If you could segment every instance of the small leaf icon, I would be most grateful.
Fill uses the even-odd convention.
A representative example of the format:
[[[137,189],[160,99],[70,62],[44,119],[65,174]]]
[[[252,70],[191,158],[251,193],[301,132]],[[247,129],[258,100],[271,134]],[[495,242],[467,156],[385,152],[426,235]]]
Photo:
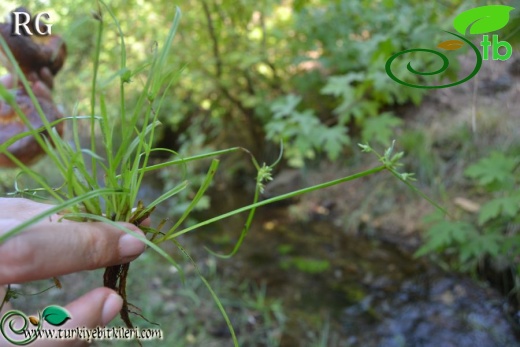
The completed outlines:
[[[38,317],[33,316],[29,316],[28,318],[31,324],[35,326],[37,326],[39,322],[39,321]]]
[[[59,326],[63,324],[69,319],[71,318],[71,317],[67,310],[59,306],[49,306],[44,309],[44,310],[42,314],[43,319],[49,323],[55,326]]]
[[[462,41],[458,40],[449,40],[442,42],[436,46],[439,48],[447,50],[456,50],[460,49],[463,45],[464,44]]]
[[[461,13],[454,19],[453,24],[454,27],[460,34],[465,35],[469,28],[469,34],[484,34],[498,30],[504,27],[509,22],[509,12],[513,10],[513,7],[501,5],[488,5],[474,8]]]

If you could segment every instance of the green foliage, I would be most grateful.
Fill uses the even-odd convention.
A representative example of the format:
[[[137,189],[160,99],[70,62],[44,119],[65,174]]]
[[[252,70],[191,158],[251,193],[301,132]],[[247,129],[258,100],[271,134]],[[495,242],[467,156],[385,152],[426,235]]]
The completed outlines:
[[[165,264],[155,254],[145,253],[138,262],[131,264],[137,273],[146,273],[146,276],[131,276],[129,285],[137,293],[132,300],[134,305],[141,308],[144,316],[149,318],[153,317],[153,322],[160,323],[164,332],[162,341],[143,342],[143,346],[156,345],[181,347],[206,346],[232,346],[231,338],[222,329],[222,319],[201,279],[194,272],[187,272],[185,281],[181,282],[177,276],[165,276]],[[233,324],[238,332],[239,346],[262,346],[275,347],[280,345],[279,341],[285,328],[287,319],[282,300],[268,298],[266,286],[248,282],[238,283],[221,274],[221,269],[213,257],[199,259],[203,273],[217,293],[226,307],[229,307],[233,315]],[[112,340],[103,342],[103,346],[133,346],[128,340]],[[160,289],[152,295],[141,295],[150,290],[151,278],[154,284],[160,283]],[[140,329],[158,327],[152,323],[143,321],[139,326]],[[96,281],[96,277],[89,273],[89,280]],[[120,326],[118,322],[112,322],[111,326]],[[222,331],[222,335],[214,333],[215,331]]]
[[[180,153],[181,147],[190,148],[241,146],[254,149],[253,155],[262,154],[282,139],[286,140],[285,156],[293,166],[302,166],[305,160],[315,158],[320,152],[332,160],[338,159],[359,132],[363,140],[386,145],[392,137],[393,129],[401,124],[396,116],[383,111],[390,105],[420,102],[424,91],[398,85],[387,76],[383,66],[387,58],[398,51],[437,42],[436,37],[451,21],[451,16],[458,4],[450,7],[436,2],[421,2],[413,0],[364,2],[346,0],[334,1],[299,1],[292,3],[243,1],[239,3],[205,0],[197,2],[183,2],[179,4],[184,14],[181,33],[176,39],[180,48],[166,60],[168,66],[184,67],[181,76],[164,101],[158,119],[164,126],[156,130],[167,147]],[[106,84],[120,75],[126,82],[133,72],[149,60],[157,42],[164,42],[165,30],[150,30],[149,22],[156,28],[168,27],[167,18],[172,11],[170,1],[159,0],[122,2],[115,0],[110,4],[128,43],[127,65],[133,68],[119,71],[115,58],[120,51],[115,26],[108,22],[106,47],[100,54],[99,80]],[[89,64],[94,45],[82,2],[71,3],[65,11],[61,3],[50,1],[50,5],[61,16],[57,24],[68,28],[66,39],[72,54],[66,69],[77,78],[64,79],[60,85],[66,94],[75,80],[90,80],[90,69],[83,68]],[[139,78],[127,86],[126,100],[131,103],[139,92]],[[428,57],[418,56],[414,61],[414,66],[421,67],[431,63]],[[111,101],[116,94],[112,89],[106,89],[108,110],[113,110]],[[79,113],[85,112],[89,100],[81,96],[78,102]],[[58,98],[65,101],[86,93],[80,92],[73,95]],[[396,62],[396,69],[406,69],[406,62]]]
[[[482,207],[479,214],[478,221],[478,225],[483,225],[487,222],[491,221],[500,217],[503,217],[508,219],[513,218],[517,215],[520,208],[520,193],[516,192],[513,196],[501,197],[495,198],[485,203]]]
[[[294,39],[286,43],[298,73],[292,77],[287,89],[292,91],[283,98],[277,98],[270,107],[273,117],[269,119],[269,113],[263,116],[267,137],[272,140],[285,139],[287,143],[286,155],[292,165],[303,165],[303,160],[315,158],[315,152],[323,152],[331,159],[335,159],[352,140],[348,130],[353,127],[361,129],[362,140],[385,144],[391,141],[394,129],[403,122],[390,112],[380,112],[385,106],[410,102],[419,103],[424,91],[398,85],[389,79],[382,67],[386,59],[398,50],[423,46],[425,41],[434,42],[438,29],[437,19],[450,14],[448,7],[440,7],[434,3],[417,3],[413,1],[398,2],[390,1],[379,3],[344,1],[335,2],[303,2],[293,9],[292,16]],[[422,66],[431,63],[429,57],[419,56],[414,61],[414,66]],[[285,117],[279,117],[280,105],[284,111]],[[402,68],[406,69],[406,63],[402,63]]]
[[[476,189],[484,191],[487,195],[487,201],[483,203],[476,215],[465,215],[462,220],[447,219],[443,216],[436,214],[425,220],[430,226],[427,231],[427,242],[417,251],[416,256],[420,256],[434,252],[444,252],[457,254],[457,263],[464,269],[472,269],[485,256],[490,256],[492,260],[501,257],[507,258],[512,265],[518,266],[517,259],[520,252],[519,236],[517,231],[510,232],[508,226],[520,222],[520,192],[518,188],[520,179],[515,171],[520,162],[517,156],[492,151],[488,156],[469,166],[465,171],[466,176],[472,178]]]
[[[380,144],[390,143],[393,138],[393,134],[392,129],[402,124],[403,123],[401,119],[394,117],[390,112],[386,112],[375,118],[370,118],[365,121],[362,133],[362,138],[364,142],[368,141],[372,139],[376,140]]]
[[[437,218],[432,218],[428,220],[434,224],[428,229],[427,234],[428,241],[416,254],[416,256],[422,256],[428,253],[444,251],[450,248],[454,248],[459,250],[459,260],[463,263],[472,260],[478,259],[485,253],[497,256],[499,249],[497,235],[493,234],[485,235],[481,235],[475,226],[471,223],[463,221],[453,221],[445,220],[442,215],[437,215]]]
[[[331,127],[323,125],[313,111],[308,109],[302,112],[296,110],[296,108],[303,98],[291,94],[277,100],[272,104],[271,109],[273,113],[273,120],[266,124],[266,138],[291,144],[287,149],[290,164],[294,166],[302,166],[305,158],[314,158],[315,151],[324,150],[332,161],[337,159],[344,145],[350,142],[346,132],[346,127],[338,125]]]
[[[516,180],[513,170],[518,164],[518,158],[507,156],[501,152],[492,152],[488,157],[481,160],[479,162],[468,167],[465,173],[468,177],[475,179],[479,185],[486,188],[491,191],[505,190],[513,187]]]

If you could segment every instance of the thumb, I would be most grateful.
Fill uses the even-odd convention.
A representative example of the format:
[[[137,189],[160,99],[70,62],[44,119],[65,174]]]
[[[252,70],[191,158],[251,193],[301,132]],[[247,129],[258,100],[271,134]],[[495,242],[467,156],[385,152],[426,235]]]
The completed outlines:
[[[120,311],[124,300],[114,291],[106,287],[102,287],[93,290],[72,302],[65,307],[70,314],[72,318],[65,323],[62,327],[64,329],[79,327],[93,328],[107,325]]]

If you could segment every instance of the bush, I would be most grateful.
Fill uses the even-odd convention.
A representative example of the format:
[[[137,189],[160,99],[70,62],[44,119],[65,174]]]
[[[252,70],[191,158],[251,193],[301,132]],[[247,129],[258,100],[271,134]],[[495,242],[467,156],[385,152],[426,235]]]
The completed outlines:
[[[427,242],[416,252],[417,256],[433,253],[451,254],[453,259],[452,264],[462,270],[473,271],[487,258],[496,264],[506,264],[511,267],[517,278],[520,273],[520,235],[518,226],[520,222],[520,178],[517,172],[520,162],[517,154],[505,154],[501,152],[492,152],[490,155],[469,166],[465,171],[465,175],[472,179],[474,190],[486,198],[480,207],[476,205],[466,209],[477,213],[466,213],[457,219],[445,219],[440,214],[431,215],[426,221],[431,224],[427,232]]]

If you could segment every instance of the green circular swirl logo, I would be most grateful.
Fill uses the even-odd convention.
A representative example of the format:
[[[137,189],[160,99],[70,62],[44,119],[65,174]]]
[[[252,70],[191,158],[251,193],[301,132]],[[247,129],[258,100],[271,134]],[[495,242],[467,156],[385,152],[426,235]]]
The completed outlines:
[[[449,61],[446,55],[434,50],[420,48],[405,50],[395,54],[388,59],[385,65],[385,69],[390,78],[399,83],[409,87],[428,89],[445,88],[454,86],[466,82],[475,76],[481,68],[482,62],[482,57],[477,47],[464,37],[454,33],[448,32],[450,34],[460,38],[466,43],[469,44],[475,53],[477,61],[474,69],[468,76],[461,80],[448,84],[433,86],[424,86],[422,85],[409,83],[399,79],[391,70],[391,63],[397,58],[405,54],[413,52],[424,52],[436,55],[442,59],[443,65],[437,70],[430,72],[422,72],[415,70],[411,65],[411,61],[407,65],[407,70],[416,75],[434,75],[443,73],[449,66]]]
[[[42,312],[38,312],[38,317],[34,316],[28,316],[22,312],[17,310],[11,310],[5,313],[3,317],[0,320],[0,331],[6,340],[13,344],[18,346],[27,345],[35,341],[39,336],[36,332],[42,330],[44,320],[51,325],[58,326],[62,325],[71,317],[68,311],[64,308],[56,305],[46,307]]]

